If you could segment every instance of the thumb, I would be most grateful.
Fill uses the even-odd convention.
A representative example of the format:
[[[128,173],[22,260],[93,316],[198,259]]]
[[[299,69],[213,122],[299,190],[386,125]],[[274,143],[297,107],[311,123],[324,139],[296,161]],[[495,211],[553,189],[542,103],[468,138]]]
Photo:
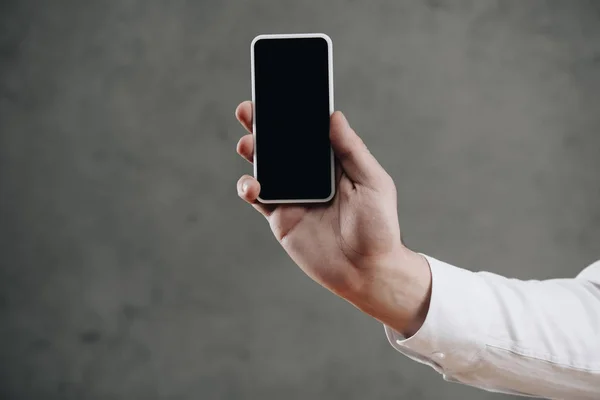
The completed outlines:
[[[343,169],[347,176],[355,183],[373,188],[380,181],[379,177],[385,173],[382,168],[374,157],[368,150],[364,143],[351,127],[345,117],[340,111],[335,111],[331,117],[330,126],[330,139],[333,150]]]

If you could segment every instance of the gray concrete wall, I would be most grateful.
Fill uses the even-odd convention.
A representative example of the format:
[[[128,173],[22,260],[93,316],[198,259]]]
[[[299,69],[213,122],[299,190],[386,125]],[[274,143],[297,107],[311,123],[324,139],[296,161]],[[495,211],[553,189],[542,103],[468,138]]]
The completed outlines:
[[[307,279],[282,252],[262,218],[237,198],[234,182],[251,168],[235,154],[234,146],[243,132],[232,115],[237,103],[250,97],[249,42],[258,33],[323,31],[333,38],[336,102],[398,184],[401,225],[409,246],[472,270],[484,269],[518,278],[571,277],[600,255],[600,112],[600,7],[593,1],[192,1],[62,1],[4,0],[0,6],[0,397],[8,399],[494,399],[507,398],[443,381],[434,371],[406,359],[387,344],[382,326]]]

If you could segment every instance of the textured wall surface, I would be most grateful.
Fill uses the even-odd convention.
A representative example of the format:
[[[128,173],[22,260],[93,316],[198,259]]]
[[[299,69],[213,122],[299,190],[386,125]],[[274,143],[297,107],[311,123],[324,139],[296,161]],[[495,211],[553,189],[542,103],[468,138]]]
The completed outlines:
[[[276,243],[262,217],[237,199],[235,182],[251,169],[233,150],[243,131],[232,115],[237,103],[250,97],[249,43],[256,34],[323,31],[333,38],[336,103],[397,182],[401,222],[407,243],[414,248],[471,270],[487,270],[518,278],[570,277],[600,256],[600,6],[595,1],[310,1],[0,0],[0,398],[7,399],[489,399],[509,398],[442,381],[434,371],[403,357],[388,345],[381,325],[314,284],[295,267]]]

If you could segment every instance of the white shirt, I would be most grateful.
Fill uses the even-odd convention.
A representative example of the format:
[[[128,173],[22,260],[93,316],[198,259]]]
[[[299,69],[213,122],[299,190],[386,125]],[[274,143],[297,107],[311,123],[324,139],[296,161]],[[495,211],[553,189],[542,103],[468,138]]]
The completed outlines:
[[[557,399],[600,399],[600,261],[589,266],[574,279],[557,279],[541,281],[525,281],[506,278],[489,272],[471,272],[426,256],[432,275],[432,293],[428,314],[422,326],[415,335],[406,339],[389,327],[385,327],[388,339],[395,348],[412,359],[432,367],[448,381],[463,383],[490,391]]]

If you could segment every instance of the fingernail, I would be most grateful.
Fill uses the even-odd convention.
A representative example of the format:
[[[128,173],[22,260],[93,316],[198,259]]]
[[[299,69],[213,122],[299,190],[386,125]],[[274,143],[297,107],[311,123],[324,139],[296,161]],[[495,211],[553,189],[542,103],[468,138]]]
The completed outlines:
[[[242,192],[242,193],[246,193],[248,189],[249,185],[247,181],[244,181],[242,184],[241,188]]]

